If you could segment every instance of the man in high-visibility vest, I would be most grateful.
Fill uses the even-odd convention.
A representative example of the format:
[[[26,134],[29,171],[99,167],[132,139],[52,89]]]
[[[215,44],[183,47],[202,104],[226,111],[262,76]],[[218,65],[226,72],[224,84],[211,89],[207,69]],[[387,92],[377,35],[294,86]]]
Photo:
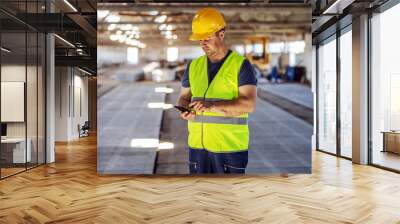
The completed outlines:
[[[204,8],[197,12],[192,22],[192,34],[189,39],[195,41],[199,41],[205,55],[191,61],[188,65],[182,80],[182,88],[178,101],[178,105],[192,109],[192,112],[181,112],[181,117],[188,121],[189,169],[191,173],[244,173],[248,162],[249,133],[248,122],[248,113],[255,111],[256,99],[256,89],[257,81],[254,69],[248,60],[234,51],[228,49],[224,43],[226,25],[223,16],[215,8]]]

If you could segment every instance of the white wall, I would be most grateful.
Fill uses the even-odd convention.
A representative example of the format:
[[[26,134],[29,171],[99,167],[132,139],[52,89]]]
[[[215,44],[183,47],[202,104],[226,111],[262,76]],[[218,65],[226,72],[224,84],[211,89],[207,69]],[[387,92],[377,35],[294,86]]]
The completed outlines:
[[[203,55],[204,55],[204,53],[200,46],[183,46],[181,47],[179,47],[179,53],[178,60],[190,59],[191,60]]]
[[[85,76],[77,69],[69,67],[56,67],[56,77],[55,108],[56,131],[55,136],[55,141],[67,141],[78,138],[78,124],[83,125],[88,119],[88,78]],[[81,104],[82,114],[78,111]],[[79,98],[79,94],[82,96]]]
[[[166,60],[166,50],[163,48],[156,48],[149,46],[140,50],[139,55],[140,61],[149,60],[149,61],[153,61]]]
[[[33,71],[34,67],[31,66],[25,67],[25,65],[2,65],[1,68],[1,81],[11,81],[26,82],[25,78],[26,74],[26,68],[27,70],[29,75]],[[10,137],[24,137],[25,135],[25,130],[26,122],[8,122],[7,125],[7,136]],[[37,95],[32,93],[27,93],[28,97],[35,96]],[[1,110],[7,110],[7,108],[1,108]],[[31,120],[29,116],[28,118],[29,122]]]
[[[272,55],[271,53],[271,58],[270,67],[272,68],[273,66],[277,66],[279,65],[278,61],[279,63],[279,56],[282,54],[278,53],[273,53]]]
[[[101,46],[101,45],[97,47],[97,62],[99,67],[100,67],[104,64],[127,63],[127,46]]]
[[[24,82],[26,86],[26,99],[21,102],[23,105],[19,108],[12,108],[3,106],[1,109],[3,113],[22,113],[22,118],[26,111],[26,121],[24,117],[21,122],[7,122],[7,137],[13,138],[14,137],[25,137],[25,134],[30,140],[30,144],[32,160],[36,162],[36,158],[39,158],[40,163],[44,163],[44,132],[45,119],[44,114],[44,92],[45,94],[44,85],[44,75],[41,67],[33,66],[29,65],[27,66],[19,64],[3,64],[1,67],[2,82]],[[2,95],[2,98],[8,98],[7,95],[4,91],[6,89],[2,89],[2,93],[6,95]],[[18,94],[24,94],[24,89],[20,89]],[[40,155],[37,157],[37,152]],[[18,111],[11,111],[13,110],[20,110]]]
[[[55,70],[55,141],[66,141],[68,138],[68,128],[67,119],[69,115],[68,112],[68,106],[69,108],[68,99],[69,101],[68,90],[70,81],[70,77],[68,75],[70,71],[68,67],[56,67]]]
[[[1,71],[2,80],[0,81],[20,81],[25,82],[25,76],[26,72],[25,69],[26,69],[25,65],[2,65],[1,68],[2,73]],[[30,69],[28,65],[28,70]]]
[[[153,61],[166,60],[167,58],[167,48],[170,47],[174,47],[172,46],[167,46],[164,48],[156,48],[149,46],[141,50],[139,54],[141,59],[145,60]],[[178,61],[183,61],[184,59],[188,59],[190,60],[198,57],[204,54],[203,50],[198,46],[179,46],[178,49]]]
[[[81,76],[80,73],[77,74],[75,69],[74,81],[75,91],[76,92],[72,93],[76,95],[72,96],[75,100],[74,101],[75,105],[73,109],[76,112],[72,113],[72,120],[71,118],[72,123],[71,125],[72,129],[71,132],[72,138],[77,138],[79,134],[77,129],[78,123],[81,127],[83,125],[85,121],[88,121],[88,80],[87,76]],[[79,110],[79,103],[81,107],[81,113]],[[78,98],[79,94],[80,94],[80,99]],[[79,89],[80,93],[78,93]],[[80,100],[81,102],[77,102]]]

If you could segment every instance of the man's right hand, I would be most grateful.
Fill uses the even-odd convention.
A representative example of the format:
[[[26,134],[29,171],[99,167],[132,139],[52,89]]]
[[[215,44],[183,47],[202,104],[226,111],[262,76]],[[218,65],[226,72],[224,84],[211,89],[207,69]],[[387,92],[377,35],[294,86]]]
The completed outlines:
[[[181,118],[185,119],[186,120],[193,121],[195,117],[196,116],[194,111],[190,111],[192,112],[184,112],[180,113]]]
[[[190,87],[188,88],[183,87],[182,86],[180,95],[176,104],[183,107],[188,108],[192,97]],[[195,116],[195,111],[190,111],[192,112],[181,112],[180,115],[181,118],[187,120],[193,121],[196,115]]]

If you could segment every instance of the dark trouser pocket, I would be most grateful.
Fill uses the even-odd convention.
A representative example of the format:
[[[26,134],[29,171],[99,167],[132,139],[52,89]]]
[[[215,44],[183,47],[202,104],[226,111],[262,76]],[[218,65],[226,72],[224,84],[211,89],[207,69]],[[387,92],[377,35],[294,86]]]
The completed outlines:
[[[242,151],[244,152],[240,152],[230,153],[224,154],[224,160],[223,158],[224,164],[223,162],[224,169],[224,173],[231,173],[244,174],[247,166],[248,160],[248,151]]]
[[[245,173],[245,169],[247,168],[243,167],[235,167],[230,165],[224,164],[224,169],[225,173],[239,173],[237,174],[241,173],[243,174]]]

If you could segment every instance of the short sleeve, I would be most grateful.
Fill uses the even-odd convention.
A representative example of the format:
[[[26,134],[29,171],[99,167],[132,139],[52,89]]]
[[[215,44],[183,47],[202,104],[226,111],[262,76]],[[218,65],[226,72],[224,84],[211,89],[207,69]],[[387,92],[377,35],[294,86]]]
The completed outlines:
[[[238,80],[238,84],[239,86],[246,85],[257,85],[257,81],[256,74],[255,70],[253,66],[247,59],[245,59],[242,64],[239,74]]]
[[[189,62],[184,72],[184,75],[183,75],[181,83],[182,87],[188,88],[190,87],[189,76],[189,72],[190,62]]]

